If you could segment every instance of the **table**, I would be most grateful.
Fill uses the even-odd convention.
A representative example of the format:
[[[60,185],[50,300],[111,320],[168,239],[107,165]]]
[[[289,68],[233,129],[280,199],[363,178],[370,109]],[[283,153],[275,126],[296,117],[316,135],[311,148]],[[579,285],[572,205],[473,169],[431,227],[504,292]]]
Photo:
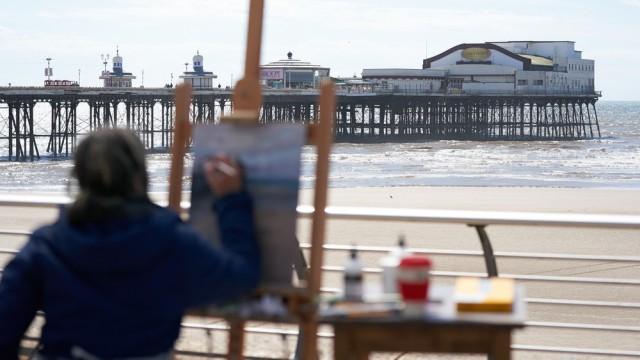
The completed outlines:
[[[371,352],[414,352],[487,354],[493,360],[507,360],[511,358],[511,339],[512,331],[523,327],[526,316],[526,306],[524,300],[524,289],[520,286],[516,286],[516,299],[513,312],[506,314],[498,313],[458,314],[452,301],[453,287],[449,285],[434,285],[431,289],[430,303],[425,307],[425,314],[421,316],[408,316],[398,312],[385,316],[354,316],[327,308],[322,311],[321,322],[334,327],[334,359],[339,360],[356,360],[367,359]]]

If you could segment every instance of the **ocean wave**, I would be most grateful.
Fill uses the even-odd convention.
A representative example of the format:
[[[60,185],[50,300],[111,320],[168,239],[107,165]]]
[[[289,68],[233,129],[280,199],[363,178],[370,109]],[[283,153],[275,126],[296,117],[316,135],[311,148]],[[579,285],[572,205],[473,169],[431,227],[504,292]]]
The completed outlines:
[[[600,102],[598,108],[602,137],[594,140],[566,141],[509,141],[485,142],[451,140],[396,143],[352,144],[345,143],[335,144],[332,149],[330,183],[331,187],[381,186],[544,186],[640,188],[640,103],[622,103]],[[68,159],[48,158],[40,161],[19,163],[0,161],[0,191],[32,191],[65,192],[73,162]],[[147,156],[151,191],[166,191],[171,155],[154,153]],[[304,146],[301,158],[302,165],[300,181],[303,187],[310,187],[313,183],[316,156],[314,147]],[[189,189],[193,154],[188,154],[185,159],[184,189]],[[8,154],[8,143],[0,143],[0,156]]]

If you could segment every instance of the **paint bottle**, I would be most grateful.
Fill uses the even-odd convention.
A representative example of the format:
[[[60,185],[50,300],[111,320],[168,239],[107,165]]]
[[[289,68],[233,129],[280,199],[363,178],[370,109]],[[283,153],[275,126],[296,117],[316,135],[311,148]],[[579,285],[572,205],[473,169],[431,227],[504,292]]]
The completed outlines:
[[[363,295],[363,277],[362,266],[358,258],[357,248],[353,247],[350,252],[349,258],[345,266],[344,273],[344,300],[348,301],[357,302],[362,301]]]
[[[382,290],[384,294],[394,294],[398,293],[397,276],[397,270],[402,258],[408,254],[406,247],[406,240],[404,235],[399,235],[397,246],[391,250],[388,254],[381,259],[379,264],[382,269],[382,274],[381,278],[382,284]]]

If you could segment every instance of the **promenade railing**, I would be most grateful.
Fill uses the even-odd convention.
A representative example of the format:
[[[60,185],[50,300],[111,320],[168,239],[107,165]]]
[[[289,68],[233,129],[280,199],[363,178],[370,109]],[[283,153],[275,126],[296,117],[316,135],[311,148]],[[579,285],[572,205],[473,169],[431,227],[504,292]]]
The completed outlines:
[[[530,226],[543,227],[640,230],[640,215],[608,215],[556,213],[434,210],[370,208],[362,207],[329,207],[325,210],[329,220],[438,224],[447,224],[480,228],[496,225],[505,226]],[[634,267],[640,267],[640,257],[631,255],[587,255],[567,253],[517,252],[485,251],[454,250],[413,247],[411,252],[437,256],[441,255],[466,258],[477,257],[491,260],[500,259],[556,260],[569,261],[591,261],[629,264]],[[500,273],[502,277],[512,278],[525,283],[530,282],[556,283],[570,288],[585,284],[618,287],[632,287],[640,292],[640,279],[626,278],[540,275]],[[610,357],[640,357],[640,346],[632,350],[625,349],[560,346],[554,345],[516,343],[511,347],[514,351]],[[548,305],[564,309],[570,307],[631,311],[634,319],[640,319],[640,301],[603,301],[596,299],[582,300],[566,298],[550,298],[530,297],[525,299],[528,304]],[[629,334],[633,337],[640,336],[640,326],[531,320],[525,324],[530,328],[571,330],[592,332],[594,338],[599,333],[612,333]],[[66,197],[42,197],[0,196],[0,207],[12,207],[54,209],[69,202]],[[246,331],[253,334],[278,336],[283,338],[298,336],[295,328],[259,326],[249,326]],[[224,324],[189,321],[182,324],[183,329],[200,330],[210,337],[212,333],[229,330]],[[439,278],[451,278],[461,276],[487,276],[491,269],[485,272],[445,271],[433,270],[432,275]],[[178,349],[176,353],[183,356],[224,357],[223,353],[216,353],[211,349],[204,351]],[[360,244],[357,249],[363,253],[386,254],[392,247]],[[347,252],[352,246],[333,243],[328,239],[325,249],[329,251]],[[11,230],[0,230],[0,236],[28,236],[31,232],[25,229]],[[309,206],[298,206],[299,218],[309,218],[315,209]],[[343,267],[326,265],[323,270],[328,274],[342,271]],[[13,255],[17,253],[17,249],[3,248],[0,244],[0,255]],[[364,271],[369,274],[379,274],[381,269],[367,266]],[[329,330],[319,333],[320,339],[330,339],[333,335]],[[324,287],[324,292],[337,292],[337,288]],[[309,243],[300,243],[302,249],[309,249]],[[182,203],[185,210],[189,207],[189,203]],[[27,340],[38,341],[33,337],[26,337]],[[272,359],[289,357],[284,355]]]

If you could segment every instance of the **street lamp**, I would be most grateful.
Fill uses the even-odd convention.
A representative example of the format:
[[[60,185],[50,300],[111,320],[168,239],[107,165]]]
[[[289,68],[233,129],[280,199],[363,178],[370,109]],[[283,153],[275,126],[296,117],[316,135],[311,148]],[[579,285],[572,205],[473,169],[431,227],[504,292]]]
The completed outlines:
[[[107,67],[109,56],[109,54],[101,54],[101,58],[104,65],[104,73],[108,72],[107,71]]]
[[[49,57],[47,58],[46,59],[47,63],[47,67],[45,70],[45,76],[47,76],[47,79],[49,82],[52,75],[52,70],[50,66],[50,61],[53,59]]]
[[[185,73],[188,72],[188,67],[189,63],[187,62],[184,63],[185,67]]]

